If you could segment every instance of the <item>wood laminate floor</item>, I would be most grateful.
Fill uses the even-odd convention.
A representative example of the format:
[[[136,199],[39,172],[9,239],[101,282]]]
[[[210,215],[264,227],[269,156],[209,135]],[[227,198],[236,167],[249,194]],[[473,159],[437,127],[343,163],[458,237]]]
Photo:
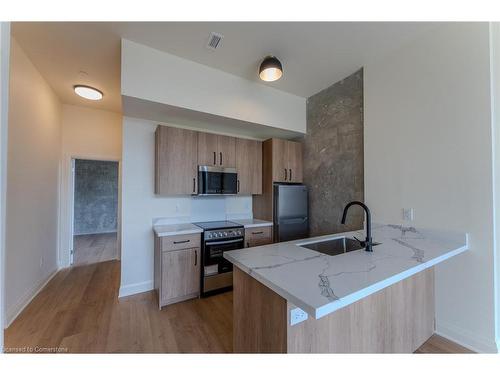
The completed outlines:
[[[158,310],[156,297],[154,291],[118,299],[120,262],[116,260],[71,268],[60,271],[34,299],[5,332],[5,352],[16,352],[20,348],[45,348],[42,352],[56,348],[61,352],[82,353],[104,353],[117,352],[140,353],[232,353],[232,291],[204,299],[197,299],[180,303]],[[462,353],[470,351],[438,336],[434,336],[416,351],[422,353]]]
[[[74,235],[74,259],[73,266],[97,263],[117,259],[117,232],[113,233],[92,234],[84,235]]]

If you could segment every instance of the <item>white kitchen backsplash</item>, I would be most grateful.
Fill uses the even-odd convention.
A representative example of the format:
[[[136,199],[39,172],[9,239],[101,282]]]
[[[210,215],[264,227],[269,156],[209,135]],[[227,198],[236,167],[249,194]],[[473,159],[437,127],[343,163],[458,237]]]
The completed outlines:
[[[249,219],[253,217],[252,210],[252,196],[235,196],[193,197],[188,196],[184,197],[179,197],[157,198],[160,199],[169,199],[168,209],[162,217],[153,218],[153,225],[165,225],[179,223],[209,221],[226,220]]]

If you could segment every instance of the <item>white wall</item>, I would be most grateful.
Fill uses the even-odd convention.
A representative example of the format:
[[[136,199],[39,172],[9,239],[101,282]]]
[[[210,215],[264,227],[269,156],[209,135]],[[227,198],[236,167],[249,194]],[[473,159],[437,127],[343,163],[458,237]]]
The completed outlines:
[[[152,224],[154,219],[164,218],[166,222],[189,222],[243,218],[252,217],[252,200],[251,196],[237,197],[200,197],[182,196],[160,197],[154,195],[154,133],[158,124],[148,121],[124,117],[123,122],[122,186],[122,244],[121,281],[120,296],[138,293],[153,289],[153,237]]]
[[[493,124],[494,144],[493,172],[494,178],[494,199],[495,221],[495,286],[496,293],[495,295],[496,325],[496,341],[498,350],[500,353],[500,23],[496,22],[490,24],[490,49],[491,53],[490,62],[491,69],[492,87],[491,91],[492,95]]]
[[[5,308],[4,298],[5,292],[5,255],[4,250],[5,246],[5,214],[6,192],[7,149],[8,106],[9,89],[8,85],[9,81],[10,36],[10,23],[1,21],[0,26],[0,353],[3,352],[4,340],[4,328]]]
[[[71,245],[71,226],[73,214],[71,205],[73,188],[71,174],[71,158],[121,161],[122,147],[122,115],[118,113],[65,104],[62,107],[62,117],[61,172],[60,231],[60,244],[59,263],[61,267],[68,267],[70,262],[69,252]]]
[[[397,223],[401,221],[401,209],[408,206],[415,209],[414,225],[470,232],[470,251],[448,261],[436,268],[436,305],[437,331],[458,342],[480,351],[496,351],[495,343],[493,209],[492,140],[490,96],[489,28],[487,23],[453,23],[423,35],[419,39],[376,62],[368,63],[364,70],[365,120],[365,197],[377,221]]]
[[[128,96],[228,118],[304,133],[306,132],[306,99],[254,82],[139,44],[123,39],[122,43],[121,94]]]
[[[59,167],[61,134],[60,117],[61,106],[58,99],[48,84],[39,73],[14,39],[12,39],[11,51],[8,144],[6,234],[6,323],[8,324],[57,269],[57,253]]]

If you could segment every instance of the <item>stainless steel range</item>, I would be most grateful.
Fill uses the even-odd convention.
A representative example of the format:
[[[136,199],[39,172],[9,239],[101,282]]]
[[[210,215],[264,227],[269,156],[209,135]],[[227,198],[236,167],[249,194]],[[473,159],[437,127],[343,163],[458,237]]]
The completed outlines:
[[[201,269],[201,296],[203,297],[232,289],[232,272],[233,268],[231,263],[223,258],[223,252],[231,250],[240,249],[244,247],[244,229],[243,225],[228,221],[217,221],[213,222],[193,223],[205,230],[202,234]]]

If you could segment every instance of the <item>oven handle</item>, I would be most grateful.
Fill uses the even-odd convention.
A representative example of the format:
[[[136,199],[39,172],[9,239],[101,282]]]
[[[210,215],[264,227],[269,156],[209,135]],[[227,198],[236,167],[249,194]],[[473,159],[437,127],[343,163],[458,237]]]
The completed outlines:
[[[227,241],[209,242],[207,240],[206,245],[218,245],[234,243],[238,242],[242,242],[243,240],[243,238],[241,238],[239,239]]]

